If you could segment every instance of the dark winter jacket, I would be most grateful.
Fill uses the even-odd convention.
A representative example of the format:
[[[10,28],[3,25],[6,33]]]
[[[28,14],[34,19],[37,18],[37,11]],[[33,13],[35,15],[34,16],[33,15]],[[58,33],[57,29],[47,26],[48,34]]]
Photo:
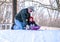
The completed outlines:
[[[27,23],[26,18],[27,20],[30,16],[30,13],[28,13],[28,9],[26,8],[27,9],[23,9],[14,17],[21,22],[23,22],[26,26]]]

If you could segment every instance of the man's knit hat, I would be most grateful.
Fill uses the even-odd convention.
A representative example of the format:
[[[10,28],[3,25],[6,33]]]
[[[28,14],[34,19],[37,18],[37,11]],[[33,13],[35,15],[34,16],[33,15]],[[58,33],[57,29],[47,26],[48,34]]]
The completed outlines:
[[[28,7],[30,9],[33,11],[34,11],[34,7],[32,6]]]

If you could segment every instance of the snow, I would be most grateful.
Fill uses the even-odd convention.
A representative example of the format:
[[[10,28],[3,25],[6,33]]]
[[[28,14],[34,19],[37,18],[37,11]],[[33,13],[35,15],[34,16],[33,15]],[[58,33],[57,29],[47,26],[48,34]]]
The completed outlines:
[[[3,30],[1,31],[0,29],[0,42],[60,42],[60,31],[58,30],[41,30],[37,31],[31,30],[13,30],[15,31],[11,30]]]

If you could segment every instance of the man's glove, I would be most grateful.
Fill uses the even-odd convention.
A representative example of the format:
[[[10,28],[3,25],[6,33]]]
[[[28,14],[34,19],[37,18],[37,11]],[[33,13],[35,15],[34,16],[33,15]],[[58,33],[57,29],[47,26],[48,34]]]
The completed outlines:
[[[28,19],[25,20],[28,21]]]

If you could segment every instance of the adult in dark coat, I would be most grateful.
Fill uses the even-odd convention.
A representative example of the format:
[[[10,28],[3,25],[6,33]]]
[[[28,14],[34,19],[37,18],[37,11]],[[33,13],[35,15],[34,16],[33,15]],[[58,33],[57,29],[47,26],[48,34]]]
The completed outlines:
[[[34,7],[30,6],[30,7],[23,9],[15,16],[15,21],[14,19],[15,24],[13,28],[14,30],[25,29],[24,27],[26,26],[28,22],[27,22],[29,18],[32,11],[34,11]]]

